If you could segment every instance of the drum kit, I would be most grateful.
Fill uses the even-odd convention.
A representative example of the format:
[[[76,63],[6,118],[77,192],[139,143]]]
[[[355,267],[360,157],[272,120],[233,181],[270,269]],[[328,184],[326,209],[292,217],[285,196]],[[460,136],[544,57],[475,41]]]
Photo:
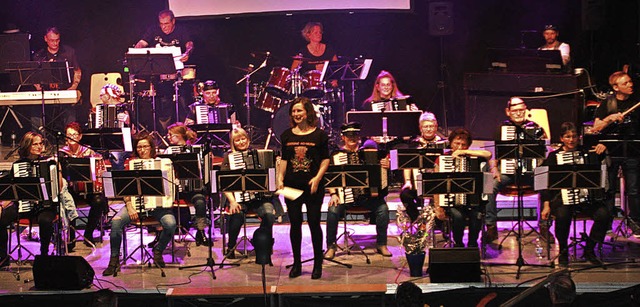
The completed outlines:
[[[341,108],[344,103],[344,96],[341,87],[333,87],[324,80],[322,80],[322,72],[318,70],[311,70],[301,73],[301,66],[293,69],[289,69],[285,67],[277,66],[272,68],[267,83],[254,84],[254,93],[249,97],[254,97],[254,106],[259,109],[272,113],[271,120],[271,125],[273,132],[278,140],[281,133],[285,131],[289,126],[289,111],[290,107],[289,102],[298,97],[305,97],[311,99],[319,119],[319,127],[327,132],[331,138],[333,131],[334,118],[331,109],[339,106]],[[293,56],[293,60],[305,62],[310,60],[299,56]]]

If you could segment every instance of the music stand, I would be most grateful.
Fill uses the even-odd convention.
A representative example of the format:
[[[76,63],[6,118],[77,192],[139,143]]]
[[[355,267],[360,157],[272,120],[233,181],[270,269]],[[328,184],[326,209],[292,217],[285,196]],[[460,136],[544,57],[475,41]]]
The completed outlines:
[[[199,154],[195,153],[181,153],[177,154],[168,154],[158,155],[158,157],[171,159],[174,169],[176,180],[201,180],[203,172],[201,165],[202,166]],[[176,199],[178,202],[178,213],[177,217],[178,223],[178,237],[185,241],[184,238],[188,235],[190,235],[189,231],[181,223],[181,213],[179,201],[179,192],[177,192]],[[187,255],[190,255],[190,248],[185,244],[187,251]],[[209,237],[211,243],[211,233]]]
[[[164,196],[171,192],[168,187],[167,180],[163,175],[161,170],[115,170],[110,173],[105,173],[104,179],[105,193],[107,197],[114,197],[137,196],[141,198],[145,196]],[[140,231],[140,245],[130,253],[123,259],[123,264],[129,259],[135,260],[132,255],[139,249],[140,251],[140,257],[139,261],[143,266],[146,262],[150,268],[151,264],[149,260],[154,258],[145,247],[143,241],[143,231],[142,216],[144,212],[143,204],[139,208],[138,216]],[[156,263],[153,264],[161,270],[161,276],[166,277],[163,269]],[[110,186],[114,190],[108,190]]]
[[[232,124],[228,123],[220,123],[216,124],[196,124],[188,126],[199,135],[202,135],[195,144],[207,144],[211,147],[230,148],[230,133],[232,128]]]
[[[427,169],[434,168],[437,158],[443,154],[443,149],[434,149],[429,148],[425,149],[394,149],[390,151],[390,170],[407,169]]]
[[[522,266],[551,267],[555,266],[552,261],[550,264],[530,264],[526,263],[522,255],[523,248],[522,237],[523,239],[522,224],[527,222],[523,221],[524,211],[524,197],[521,182],[522,172],[521,165],[524,158],[544,158],[546,149],[544,140],[523,140],[518,136],[526,131],[520,131],[514,141],[495,141],[496,151],[496,159],[516,159],[515,176],[514,181],[518,191],[517,200],[518,221],[500,243],[499,248],[501,248],[502,244],[511,233],[515,234],[518,244],[518,257],[515,264],[509,263],[489,263],[489,265],[517,265],[516,279],[519,279]],[[519,228],[517,232],[513,229],[516,227]]]
[[[71,79],[73,67],[69,66],[68,60],[51,62],[43,61],[32,61],[8,62],[5,71],[9,72],[12,84],[20,87],[24,85],[40,85],[41,99],[41,114],[42,126],[46,126],[45,117],[45,111],[44,84],[71,84]]]
[[[640,156],[640,140],[624,139],[605,139],[598,141],[607,147],[608,155],[614,160],[623,160],[629,157],[636,157]],[[635,222],[631,220],[627,212],[627,192],[625,188],[624,194],[621,198],[620,208],[625,208],[622,210],[623,217],[622,221],[618,225],[614,232],[614,240],[616,240],[619,234],[626,238],[630,237],[628,229],[630,225]]]
[[[135,76],[150,76],[151,87],[154,87],[153,81],[154,77],[167,74],[176,74],[177,70],[172,54],[168,53],[164,54],[153,54],[149,51],[145,54],[135,54],[130,51],[124,55],[131,74]],[[152,95],[152,104],[153,132],[150,134],[155,134],[157,137],[162,138],[162,136],[158,135],[156,117],[156,95]],[[139,114],[138,105],[136,105],[136,114]],[[138,120],[135,126],[139,125]]]
[[[382,136],[384,141],[388,141],[390,137],[401,137],[415,135],[416,133],[416,127],[405,123],[418,123],[422,111],[387,111],[383,112],[367,111],[349,111],[347,114],[347,122],[358,122],[362,124],[361,131],[361,135],[370,136]]]
[[[332,63],[325,63],[326,70],[324,73],[324,79],[331,80],[335,79],[345,81],[351,81],[351,109],[356,109],[355,104],[355,94],[356,90],[355,85],[355,81],[365,80],[367,77],[374,59],[366,59],[358,58],[352,61]],[[343,104],[343,115],[345,112],[344,106]]]
[[[108,128],[88,129],[84,131],[82,140],[87,147],[94,148],[100,148],[115,151],[132,151],[133,149],[130,128],[127,127],[123,128]]]
[[[212,186],[212,192],[220,192],[221,194],[227,192],[262,192],[264,193],[276,191],[275,176],[275,168],[269,168],[267,169],[251,169],[229,170],[212,171],[212,178],[211,182]],[[219,266],[221,268],[225,265],[230,265],[239,266],[239,263],[225,263],[229,251],[227,251]],[[242,241],[237,241],[235,245],[229,250],[234,252]]]

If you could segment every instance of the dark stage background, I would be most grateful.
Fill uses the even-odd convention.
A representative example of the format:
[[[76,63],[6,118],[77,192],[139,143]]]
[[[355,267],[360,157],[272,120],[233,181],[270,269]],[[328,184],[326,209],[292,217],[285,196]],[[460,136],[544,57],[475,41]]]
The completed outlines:
[[[520,47],[520,30],[539,30],[546,24],[557,24],[561,30],[560,39],[571,44],[574,67],[586,67],[603,90],[607,90],[606,77],[627,61],[636,59],[638,51],[638,1],[628,0],[609,1],[601,0],[516,0],[453,0],[453,34],[444,36],[429,35],[429,1],[414,0],[412,12],[319,12],[241,16],[221,18],[178,19],[178,26],[191,29],[196,48],[189,63],[197,65],[198,80],[215,79],[222,85],[222,98],[242,109],[244,85],[236,86],[234,82],[242,77],[242,73],[231,66],[245,67],[250,63],[260,65],[260,59],[250,57],[251,51],[270,51],[275,57],[268,68],[254,77],[253,81],[267,81],[270,68],[276,65],[291,66],[289,58],[306,43],[299,34],[306,21],[321,21],[324,25],[324,41],[334,46],[341,56],[373,58],[373,67],[366,81],[357,82],[356,105],[370,94],[374,78],[382,68],[394,74],[402,91],[415,97],[420,108],[436,113],[442,125],[444,96],[449,126],[464,125],[465,103],[462,80],[464,72],[481,71],[486,67],[486,47]],[[167,7],[164,0],[113,1],[59,0],[3,0],[0,24],[14,23],[22,30],[32,33],[31,50],[38,50],[45,46],[42,37],[46,28],[55,25],[62,31],[62,43],[76,48],[83,71],[81,87],[86,101],[78,110],[78,121],[85,121],[88,104],[90,74],[122,70],[120,61],[126,49],[136,43],[147,27],[157,23],[157,12]],[[256,111],[251,123],[261,126],[269,122],[269,113]],[[439,87],[439,80],[444,80],[445,88]],[[244,110],[240,119],[246,124]]]

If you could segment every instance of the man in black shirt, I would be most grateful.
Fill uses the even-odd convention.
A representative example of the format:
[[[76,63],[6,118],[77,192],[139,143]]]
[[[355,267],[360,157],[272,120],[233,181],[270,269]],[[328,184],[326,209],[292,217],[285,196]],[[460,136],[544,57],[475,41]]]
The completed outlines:
[[[640,113],[634,112],[625,112],[633,107],[637,103],[630,98],[633,93],[633,83],[630,77],[626,72],[618,71],[609,76],[609,82],[612,87],[614,94],[608,97],[607,100],[600,104],[596,110],[593,131],[603,134],[614,134],[613,139],[636,140],[640,126]],[[640,221],[640,201],[638,198],[638,169],[640,160],[636,157],[616,157],[612,153],[612,162],[608,169],[608,176],[610,189],[607,192],[607,203],[610,209],[613,207],[615,196],[618,170],[621,166],[625,180],[625,188],[627,199],[628,214],[632,222],[628,226],[632,229],[634,236],[640,237],[640,228],[638,224]]]
[[[136,43],[135,48],[158,47],[167,47],[176,46],[181,48],[182,55],[179,61],[186,62],[189,60],[194,44],[186,28],[176,26],[176,22],[174,14],[171,10],[164,10],[158,13],[159,25],[149,27],[141,39]],[[156,87],[157,93],[157,101],[156,110],[158,119],[164,131],[171,121],[175,108],[173,104],[174,82],[162,82]]]

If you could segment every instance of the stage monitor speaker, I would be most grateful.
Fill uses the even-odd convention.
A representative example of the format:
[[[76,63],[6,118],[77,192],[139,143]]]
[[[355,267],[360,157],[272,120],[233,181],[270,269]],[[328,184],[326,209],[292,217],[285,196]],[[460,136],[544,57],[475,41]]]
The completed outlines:
[[[3,73],[7,62],[30,61],[30,53],[29,34],[25,33],[16,33],[14,34],[4,34],[0,35],[0,73]]]
[[[431,248],[429,251],[429,265],[428,272],[431,282],[436,283],[461,282],[481,282],[480,255],[478,248]]]
[[[429,2],[429,16],[428,20],[429,26],[429,34],[435,36],[442,36],[449,35],[453,34],[453,3],[446,1],[438,1],[434,2]]]
[[[79,256],[47,256],[37,255],[33,265],[33,271],[35,288],[39,290],[79,290],[90,287],[92,285],[95,274],[94,270],[84,258]]]

